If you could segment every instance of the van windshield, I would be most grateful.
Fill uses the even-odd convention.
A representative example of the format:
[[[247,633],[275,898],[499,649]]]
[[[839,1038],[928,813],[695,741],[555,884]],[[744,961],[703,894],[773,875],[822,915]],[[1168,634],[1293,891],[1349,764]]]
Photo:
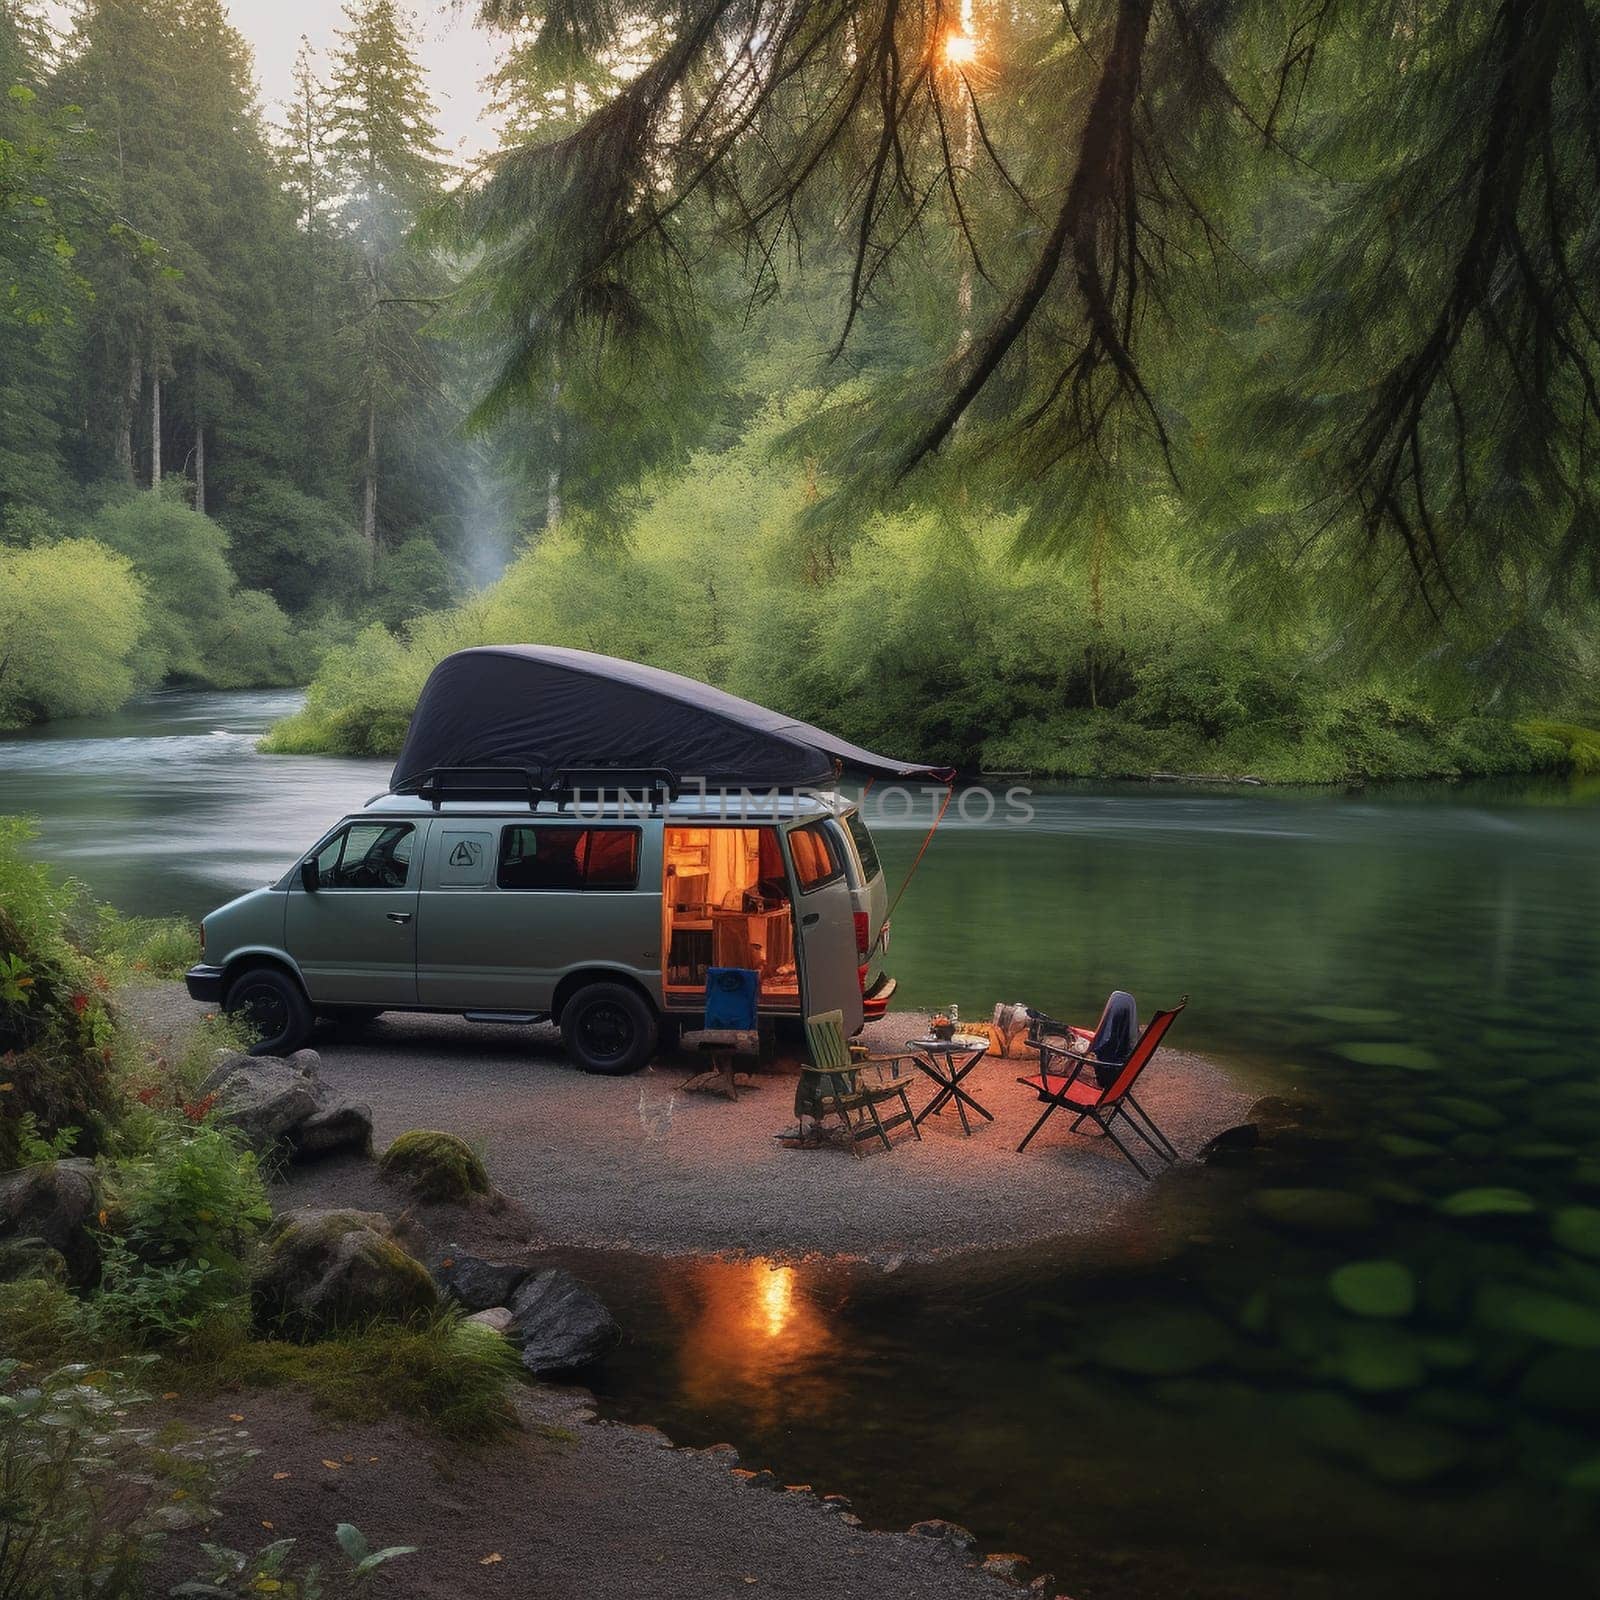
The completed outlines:
[[[858,808],[845,814],[843,819],[848,829],[861,863],[864,881],[870,881],[881,873],[881,864],[864,818]]]

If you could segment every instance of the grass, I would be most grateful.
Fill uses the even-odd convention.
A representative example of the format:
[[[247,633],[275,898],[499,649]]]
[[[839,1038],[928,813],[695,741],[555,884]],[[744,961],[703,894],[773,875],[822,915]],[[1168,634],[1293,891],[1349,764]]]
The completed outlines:
[[[317,1408],[342,1421],[375,1421],[393,1413],[422,1423],[448,1438],[466,1443],[497,1438],[518,1425],[509,1395],[520,1370],[514,1349],[500,1335],[466,1322],[453,1310],[405,1325],[380,1323],[306,1344],[250,1337],[241,1320],[219,1319],[161,1361],[155,1377],[167,1387],[187,1393],[293,1385],[307,1390]]]
[[[80,1359],[83,1326],[82,1303],[62,1285],[41,1279],[26,1279],[0,1285],[0,1355],[35,1365],[46,1366],[71,1359]]]
[[[108,906],[100,906],[88,940],[90,954],[115,981],[141,978],[176,979],[199,960],[199,940],[196,926],[182,918],[127,917]]]

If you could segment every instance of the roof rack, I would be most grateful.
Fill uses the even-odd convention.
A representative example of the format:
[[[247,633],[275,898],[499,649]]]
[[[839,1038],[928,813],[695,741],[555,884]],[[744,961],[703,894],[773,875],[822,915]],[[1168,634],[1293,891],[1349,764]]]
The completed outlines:
[[[445,800],[503,800],[510,797],[525,799],[531,809],[536,807],[543,793],[541,774],[524,767],[471,766],[471,767],[434,767],[392,792],[399,793],[414,792],[438,811]]]

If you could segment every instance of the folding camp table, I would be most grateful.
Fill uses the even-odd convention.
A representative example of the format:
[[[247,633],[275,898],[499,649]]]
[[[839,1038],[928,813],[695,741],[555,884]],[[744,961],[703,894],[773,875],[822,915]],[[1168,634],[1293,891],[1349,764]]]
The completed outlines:
[[[948,1040],[926,1037],[906,1041],[913,1063],[939,1086],[939,1090],[925,1108],[915,1116],[914,1121],[919,1128],[929,1117],[940,1113],[951,1100],[955,1101],[965,1135],[970,1135],[971,1128],[967,1113],[967,1106],[992,1123],[994,1117],[962,1086],[962,1082],[989,1050],[989,1040],[958,1036]]]

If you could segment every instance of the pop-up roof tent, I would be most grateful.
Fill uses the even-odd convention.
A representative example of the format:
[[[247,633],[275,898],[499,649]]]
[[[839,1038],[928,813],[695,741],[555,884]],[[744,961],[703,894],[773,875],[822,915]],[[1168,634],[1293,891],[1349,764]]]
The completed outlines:
[[[821,730],[679,674],[600,654],[553,646],[481,646],[452,654],[436,665],[420,696],[391,779],[394,790],[415,789],[439,769],[506,767],[530,772],[546,787],[564,772],[661,770],[717,788],[822,787],[843,773],[947,779],[948,770],[883,757]]]

